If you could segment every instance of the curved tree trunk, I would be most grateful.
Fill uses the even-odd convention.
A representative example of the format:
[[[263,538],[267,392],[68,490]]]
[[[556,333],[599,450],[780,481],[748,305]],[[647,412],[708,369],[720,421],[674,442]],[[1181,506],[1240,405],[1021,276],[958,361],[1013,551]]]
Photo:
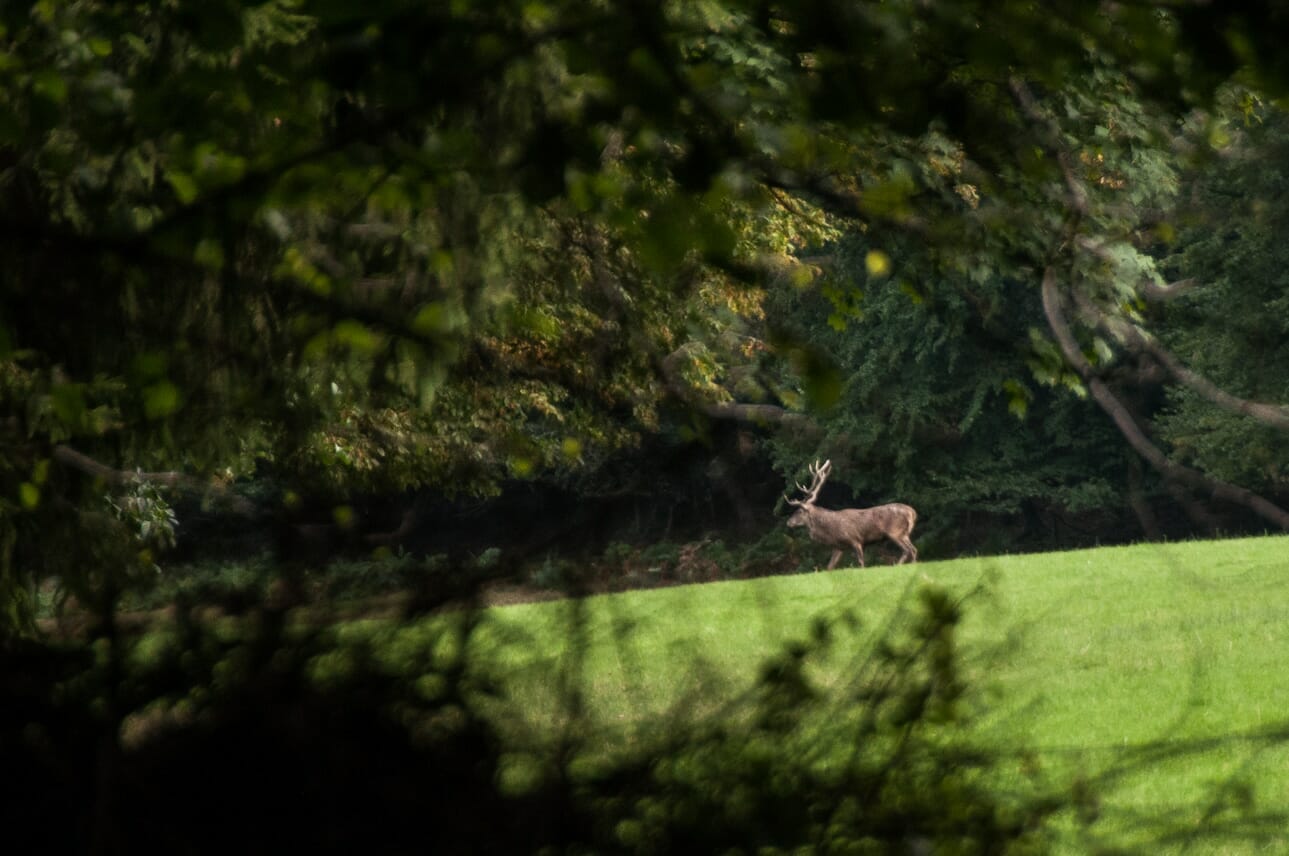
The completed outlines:
[[[1045,317],[1065,359],[1085,384],[1094,400],[1111,419],[1132,448],[1163,476],[1189,487],[1207,492],[1215,498],[1243,506],[1280,528],[1289,531],[1289,513],[1263,497],[1249,490],[1217,479],[1173,461],[1151,442],[1123,404],[1103,380],[1095,373],[1080,349],[1066,320],[1054,270],[1050,266],[1044,271],[1041,294]]]

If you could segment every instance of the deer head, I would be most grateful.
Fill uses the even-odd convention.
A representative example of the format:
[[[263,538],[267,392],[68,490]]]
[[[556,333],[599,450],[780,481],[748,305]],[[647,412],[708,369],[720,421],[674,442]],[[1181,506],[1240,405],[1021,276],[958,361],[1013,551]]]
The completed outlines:
[[[831,461],[827,460],[821,466],[817,460],[809,469],[812,480],[809,488],[797,483],[797,488],[805,494],[805,498],[798,500],[791,499],[786,494],[784,498],[787,503],[797,508],[787,521],[789,527],[805,526],[820,490],[828,477],[831,469]]]

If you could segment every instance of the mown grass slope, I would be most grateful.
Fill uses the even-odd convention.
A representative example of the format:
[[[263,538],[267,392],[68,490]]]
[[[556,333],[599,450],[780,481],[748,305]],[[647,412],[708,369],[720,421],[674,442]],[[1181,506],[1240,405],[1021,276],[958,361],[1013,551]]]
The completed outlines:
[[[1143,841],[1166,832],[1184,846],[1189,828],[1218,824],[1225,818],[1289,805],[1289,641],[1289,537],[1265,537],[934,562],[674,588],[493,609],[474,642],[501,670],[532,726],[556,729],[565,718],[569,686],[578,686],[591,721],[607,724],[619,739],[630,740],[634,725],[668,716],[722,715],[758,675],[758,665],[788,641],[808,637],[815,619],[853,616],[860,629],[814,672],[822,683],[840,685],[860,669],[874,641],[899,622],[917,585],[940,585],[966,599],[959,640],[972,685],[970,732],[974,740],[1016,760],[1015,766],[1062,785],[1085,778],[1102,794],[1103,827],[1116,841]],[[1209,841],[1199,852],[1226,852],[1240,843]]]

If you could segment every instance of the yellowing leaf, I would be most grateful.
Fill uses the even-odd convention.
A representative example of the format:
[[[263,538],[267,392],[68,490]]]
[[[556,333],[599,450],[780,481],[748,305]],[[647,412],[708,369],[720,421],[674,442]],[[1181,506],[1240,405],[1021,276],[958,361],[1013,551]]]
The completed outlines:
[[[19,497],[22,507],[27,510],[35,509],[39,504],[41,491],[39,487],[29,482],[22,482],[19,487]]]
[[[888,255],[879,250],[870,250],[865,257],[865,266],[869,276],[874,278],[887,276],[891,270],[891,261]]]

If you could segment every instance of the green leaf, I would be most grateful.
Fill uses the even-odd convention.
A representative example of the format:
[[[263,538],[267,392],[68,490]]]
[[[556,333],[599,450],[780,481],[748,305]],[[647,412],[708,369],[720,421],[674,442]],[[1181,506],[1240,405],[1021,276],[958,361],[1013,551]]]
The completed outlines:
[[[865,188],[862,199],[862,204],[865,210],[876,216],[889,216],[896,217],[908,214],[910,210],[909,201],[916,189],[913,178],[906,169],[896,169],[889,179]]]
[[[193,259],[199,266],[216,271],[222,269],[225,259],[223,249],[219,241],[213,238],[204,238],[198,242],[194,252]]]
[[[131,370],[140,380],[152,380],[162,377],[166,373],[168,365],[168,358],[165,352],[158,350],[151,350],[138,353],[131,362]]]
[[[198,186],[192,177],[186,173],[175,170],[168,170],[165,176],[166,180],[173,189],[178,200],[185,205],[192,203],[197,197],[199,193]]]
[[[1014,379],[1009,379],[1004,381],[1002,386],[1008,397],[1008,411],[1019,419],[1024,419],[1027,414],[1032,395],[1025,385]]]
[[[1098,336],[1093,339],[1093,350],[1098,364],[1107,364],[1113,361],[1114,356],[1114,352],[1110,345],[1101,337]]]
[[[41,496],[40,488],[36,485],[30,482],[22,482],[19,487],[19,498],[21,506],[26,510],[33,510],[39,505]]]
[[[380,346],[382,341],[380,336],[373,332],[366,326],[360,322],[351,319],[342,321],[336,324],[332,333],[335,342],[362,354],[373,354]]]
[[[181,395],[177,386],[169,381],[161,381],[145,388],[143,392],[145,416],[151,420],[161,419],[174,413],[181,407]]]
[[[414,331],[423,335],[433,335],[448,332],[452,327],[446,304],[437,301],[424,304],[412,320],[411,326]]]
[[[911,302],[916,305],[921,305],[924,301],[924,297],[913,284],[907,281],[900,281],[899,286],[900,292],[908,296]]]
[[[804,290],[813,284],[815,277],[814,273],[809,266],[802,264],[796,264],[789,270],[789,281],[792,286],[800,290]]]
[[[68,86],[66,80],[55,71],[43,71],[35,75],[32,84],[35,92],[56,104],[62,104],[68,99]]]
[[[670,203],[648,213],[643,225],[640,253],[642,261],[650,268],[656,271],[666,271],[681,263],[687,253],[693,246],[694,235],[691,230],[690,212],[685,206]]]
[[[54,414],[60,422],[73,430],[78,429],[83,423],[85,413],[87,409],[82,389],[79,384],[64,383],[53,386],[50,392],[50,400]]]
[[[801,349],[797,359],[802,378],[802,384],[809,406],[817,410],[827,410],[833,407],[840,398],[842,389],[842,377],[836,366],[820,353],[812,349]]]

